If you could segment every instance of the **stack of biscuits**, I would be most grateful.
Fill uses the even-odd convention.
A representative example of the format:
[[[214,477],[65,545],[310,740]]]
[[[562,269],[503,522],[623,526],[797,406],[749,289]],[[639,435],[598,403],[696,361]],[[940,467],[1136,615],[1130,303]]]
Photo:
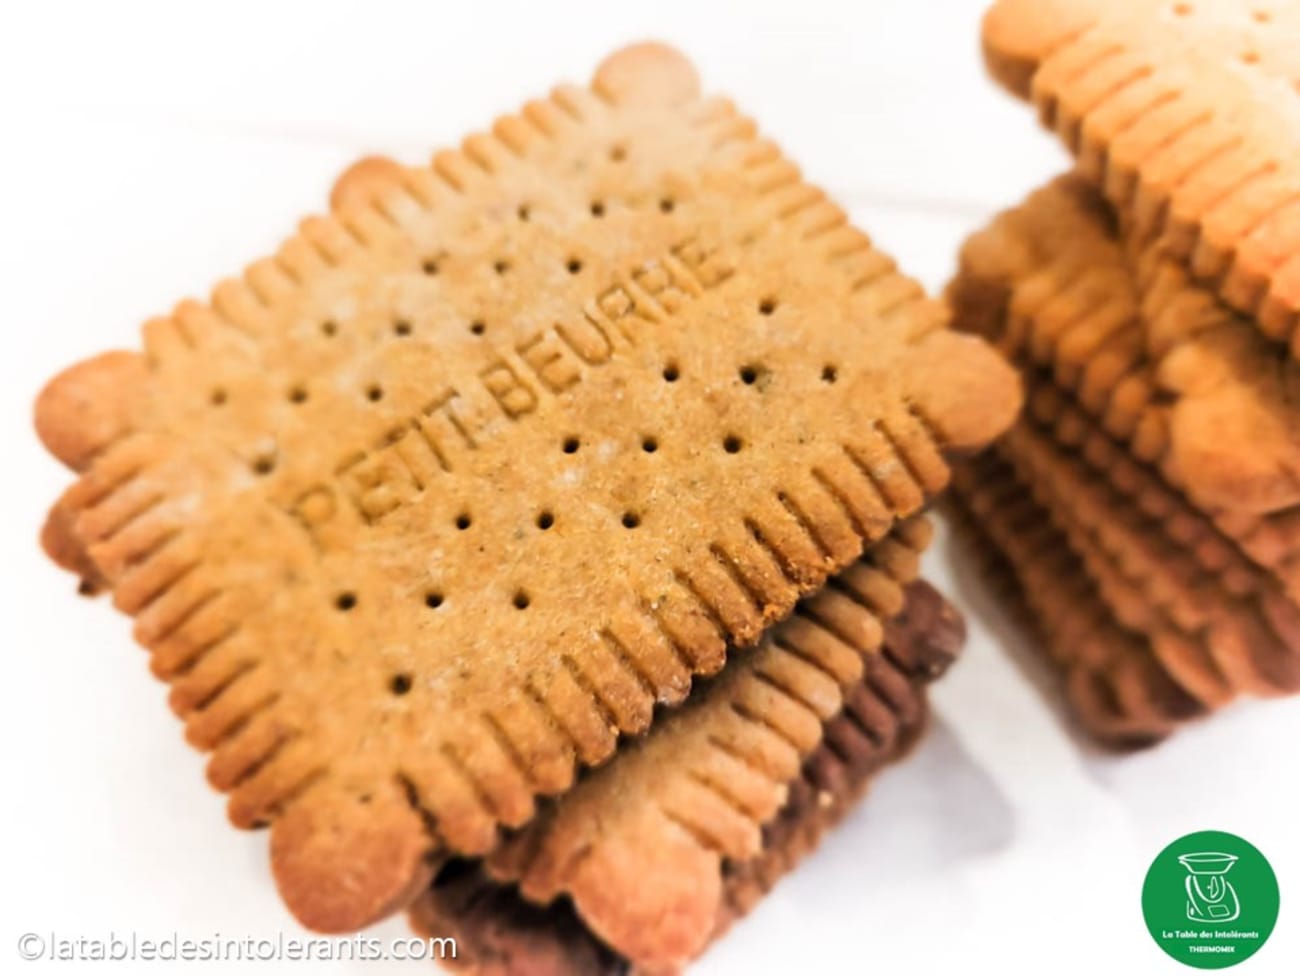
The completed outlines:
[[[947,316],[725,99],[702,96],[692,67],[673,50],[642,44],[608,58],[589,87],[562,86],[422,167],[369,159],[344,174],[328,216],[308,219],[275,254],[144,327],[142,350],[105,353],[54,378],[37,402],[36,427],[47,448],[78,475],[45,524],[46,551],[130,616],[192,744],[213,754],[207,772],[240,828],[268,828],[272,874],[289,909],[316,931],[350,932],[404,909],[424,932],[458,939],[458,961],[481,974],[675,973],[745,912],[848,810],[878,770],[902,756],[924,728],[927,688],[962,645],[961,618],[917,573],[931,531],[923,511],[950,480],[950,461],[975,454],[1008,428],[1022,404],[1018,377],[985,340],[950,329]]]
[[[1032,103],[1077,158],[1076,169],[1035,192],[966,242],[950,295],[956,327],[991,339],[1020,367],[1026,386],[1026,413],[994,452],[964,467],[958,479],[963,505],[1012,571],[1079,720],[1095,737],[1122,746],[1151,742],[1242,695],[1283,695],[1300,688],[1300,216],[1300,4],[1222,0],[1000,0],[984,21],[985,52],[993,77]]]

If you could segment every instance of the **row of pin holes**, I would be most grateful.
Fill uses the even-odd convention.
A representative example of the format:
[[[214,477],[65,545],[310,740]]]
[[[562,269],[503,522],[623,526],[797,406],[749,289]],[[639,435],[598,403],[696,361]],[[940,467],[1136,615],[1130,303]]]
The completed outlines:
[[[1176,16],[1183,17],[1190,16],[1195,13],[1195,4],[1188,2],[1178,2],[1173,5],[1173,12]],[[1272,22],[1273,14],[1269,9],[1257,8],[1252,11],[1252,19],[1258,23],[1264,24]]]
[[[345,613],[351,612],[359,606],[359,599],[356,593],[352,591],[343,591],[336,596],[334,602],[335,608],[339,611]],[[431,609],[438,609],[445,603],[445,596],[441,591],[431,590],[426,593],[424,597],[425,605]],[[512,599],[512,604],[518,609],[525,609],[532,603],[525,590],[517,590]]]
[[[747,364],[739,369],[739,377],[746,386],[756,384],[762,367]],[[274,459],[268,456],[261,456],[254,461],[254,472],[260,475],[269,475],[274,469]],[[727,435],[722,443],[727,453],[739,453],[743,444],[737,435]],[[674,383],[681,377],[677,365],[669,363],[662,371],[665,382]],[[822,369],[821,378],[824,383],[833,384],[837,379],[837,368],[832,364],[826,364]],[[567,454],[575,454],[581,445],[578,437],[567,437],[562,444],[562,451]],[[645,453],[655,453],[659,446],[656,438],[648,436],[642,440],[642,448]],[[471,526],[472,518],[463,512],[456,520],[457,528],[463,531]],[[369,388],[368,399],[376,401],[382,398],[382,391],[378,386]],[[624,525],[632,529],[636,524],[628,525],[628,516],[624,516]],[[543,525],[539,523],[541,529],[551,528],[550,523]],[[306,399],[305,391],[300,401],[295,397],[296,403]]]
[[[598,219],[603,218],[606,214],[606,202],[598,199],[592,201],[589,205],[589,211],[592,217]],[[531,207],[527,204],[520,204],[516,211],[517,218],[522,222],[530,222],[532,214]],[[664,197],[659,200],[659,210],[666,214],[674,212],[676,204],[672,197]],[[433,271],[428,270],[428,262],[426,262],[426,273],[436,273],[436,264]]]
[[[304,387],[297,385],[289,390],[287,397],[292,404],[301,405],[309,400],[309,393]],[[210,393],[210,401],[213,406],[223,406],[229,401],[225,388],[217,387]],[[383,388],[378,384],[371,384],[366,388],[365,395],[372,402],[379,402],[384,396]],[[769,298],[760,301],[759,312],[766,316],[772,314],[777,306],[775,300]],[[413,330],[406,320],[398,320],[393,327],[398,336],[409,336]],[[486,331],[486,324],[481,319],[472,321],[470,328],[472,334],[482,336]],[[322,324],[322,331],[328,336],[337,335],[338,325],[331,319]],[[676,367],[671,365],[664,370],[664,379],[674,383],[677,378]],[[747,384],[752,384],[758,375],[748,366],[741,374]],[[827,366],[823,372],[823,380],[834,382],[833,367]],[[581,266],[575,259],[570,266],[571,273],[580,270]],[[262,470],[257,473],[269,473],[270,469]]]
[[[1257,8],[1251,12],[1252,19],[1259,24],[1268,24],[1272,22],[1274,16],[1269,9]],[[1261,62],[1261,54],[1253,48],[1243,51],[1239,56],[1240,60],[1246,65],[1256,65]],[[1183,17],[1191,16],[1195,11],[1194,4],[1187,2],[1180,2],[1173,5],[1173,11],[1176,16]],[[1300,93],[1300,77],[1292,83],[1296,90]]]
[[[437,276],[441,269],[437,258],[429,258],[422,261],[421,268],[427,276]],[[565,268],[571,274],[576,275],[582,270],[583,264],[579,258],[571,256],[565,260]],[[506,275],[510,270],[510,263],[503,259],[499,259],[493,263],[493,270],[499,275]],[[328,336],[336,335],[336,329],[332,323],[326,323],[323,331]],[[395,329],[400,335],[410,334],[399,329],[403,323],[398,323],[399,328]]]
[[[606,203],[598,199],[589,203],[589,211],[592,217],[599,219],[606,215]],[[609,149],[609,158],[616,163],[626,160],[626,149],[620,145],[615,145]],[[659,201],[659,210],[667,215],[675,210],[676,202],[672,197],[662,197]],[[516,216],[522,222],[529,222],[532,214],[531,207],[526,203],[521,203],[516,210]],[[422,270],[429,275],[436,275],[440,269],[436,258],[428,258],[422,264]],[[509,262],[499,258],[494,264],[494,270],[499,274],[506,274],[510,269]],[[571,257],[566,263],[568,270],[575,274],[581,270],[581,262]]]

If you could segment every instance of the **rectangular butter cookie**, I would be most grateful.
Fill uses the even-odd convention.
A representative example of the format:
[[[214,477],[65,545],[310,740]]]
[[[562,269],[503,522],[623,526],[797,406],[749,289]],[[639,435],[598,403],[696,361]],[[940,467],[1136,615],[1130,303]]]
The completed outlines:
[[[1080,161],[1080,168],[1145,231],[1160,237],[1197,276],[1256,322],[1262,333],[1300,353],[1300,18],[1300,3],[1290,0],[1252,3],[1241,0],[997,0],[984,21],[983,43],[990,72],[1012,91],[1035,102],[1045,125],[1058,133]]]
[[[962,248],[960,270],[948,290],[956,327],[989,337],[1026,369],[1046,372],[1140,465],[1153,466],[1200,505],[1222,534],[1199,532],[1203,550],[1221,563],[1224,544],[1233,544],[1282,582],[1293,601],[1300,601],[1300,505],[1296,504],[1300,417],[1295,414],[1300,373],[1294,360],[1277,352],[1155,249],[1130,243],[1111,209],[1076,175],[1054,181],[971,237]],[[1193,506],[1158,486],[1140,491],[1139,500],[1183,514]],[[1180,518],[1169,526],[1184,533],[1199,519]],[[1050,389],[1038,383],[1039,397],[1050,396]],[[1108,473],[1114,481],[1123,459]]]
[[[1123,626],[1106,603],[1097,585],[1066,535],[1006,461],[989,453],[956,468],[952,487],[959,525],[977,553],[983,554],[1014,595],[1039,638],[1047,661],[1060,675],[1068,711],[1082,730],[1099,742],[1118,749],[1141,748],[1162,740],[1184,723],[1207,714],[1206,706],[1180,686],[1167,672],[1147,636]]]
[[[1300,691],[1300,612],[1268,575],[1258,570],[1232,592],[1218,573],[1200,564],[1195,554],[1165,531],[1165,521],[1149,516],[1106,476],[1027,417],[1000,441],[996,450],[1066,536],[1092,577],[1109,609],[1124,626],[1145,636],[1167,672],[1187,692],[1209,707],[1218,707],[1240,694],[1271,696]],[[1245,560],[1238,556],[1237,571],[1246,574]]]
[[[363,165],[339,186],[333,214],[308,220],[276,253],[144,327],[144,353],[109,353],[73,367],[49,384],[37,404],[36,427],[51,452],[81,474],[57,507],[46,540],[57,559],[78,558],[134,622],[194,746],[214,752],[207,772],[240,827],[269,826],[272,867],[284,900],[304,924],[323,931],[355,930],[401,907],[425,888],[443,857],[484,854],[534,815],[537,797],[567,791],[578,769],[608,760],[621,736],[645,732],[659,707],[681,702],[695,677],[719,672],[730,649],[745,647],[947,484],[946,454],[979,448],[1007,426],[1020,404],[1016,377],[983,341],[945,329],[945,314],[726,100],[701,96],[695,72],[678,53],[650,43],[606,59],[588,87],[563,86],[419,168]]]
[[[1264,516],[1300,506],[1300,364],[1258,335],[1255,329],[1194,285],[1158,248],[1129,243],[1106,202],[1076,174],[1057,179],[971,237],[962,248],[959,272],[949,291],[957,326],[986,335],[1019,361],[1047,370],[1141,460],[1156,466],[1203,509]]]

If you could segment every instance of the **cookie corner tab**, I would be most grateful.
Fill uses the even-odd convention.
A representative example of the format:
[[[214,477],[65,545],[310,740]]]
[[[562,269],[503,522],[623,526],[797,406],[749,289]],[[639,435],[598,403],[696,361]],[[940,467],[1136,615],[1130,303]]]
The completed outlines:
[[[658,834],[658,843],[666,846],[609,843],[598,845],[571,879],[571,893],[586,926],[607,944],[618,947],[620,953],[651,970],[673,972],[698,956],[712,939],[713,909],[722,897],[721,861],[716,853],[703,848],[679,827]],[[635,902],[610,898],[609,889],[640,891]],[[674,872],[657,872],[651,868],[660,861],[678,866]]]
[[[940,436],[945,449],[958,452],[982,449],[1011,427],[1020,413],[1024,399],[1021,377],[1002,355],[981,337],[942,329],[928,334],[922,341],[928,352],[919,359],[919,367],[926,375],[912,385],[911,399]]]
[[[1086,5],[1075,0],[997,0],[984,15],[981,28],[981,43],[988,72],[999,84],[1020,97],[1028,97],[1033,76],[1042,60],[1064,41],[1088,26],[1092,18]]]
[[[603,60],[594,74],[592,86],[598,93],[619,104],[655,104],[675,105],[697,97],[701,90],[698,74],[690,61],[678,50],[661,42],[645,41],[624,47]]]
[[[36,434],[49,453],[73,470],[81,470],[102,450],[125,433],[130,424],[131,402],[125,391],[141,391],[147,367],[144,357],[135,352],[115,350],[100,354],[72,365],[51,379],[40,391],[34,404],[33,421]]]
[[[374,923],[409,903],[431,883],[434,874],[436,846],[420,816],[394,783],[387,789],[355,796],[339,791],[329,803],[297,803],[275,818],[270,829],[271,868],[278,891],[293,916],[309,930],[324,933],[350,933]]]
[[[384,155],[368,155],[353,163],[337,177],[329,193],[329,205],[332,212],[338,212],[371,199],[377,190],[399,181],[403,172],[401,165]]]

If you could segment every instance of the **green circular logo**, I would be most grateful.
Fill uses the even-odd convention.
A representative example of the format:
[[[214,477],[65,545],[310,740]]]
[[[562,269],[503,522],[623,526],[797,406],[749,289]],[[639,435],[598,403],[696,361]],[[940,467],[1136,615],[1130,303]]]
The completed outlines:
[[[1183,964],[1202,969],[1226,968],[1244,961],[1260,949],[1272,933],[1279,911],[1279,886],[1271,866],[1259,850],[1239,836],[1219,831],[1202,831],[1186,835],[1171,843],[1156,857],[1146,875],[1142,892],[1142,910],[1151,936],[1165,953]]]

